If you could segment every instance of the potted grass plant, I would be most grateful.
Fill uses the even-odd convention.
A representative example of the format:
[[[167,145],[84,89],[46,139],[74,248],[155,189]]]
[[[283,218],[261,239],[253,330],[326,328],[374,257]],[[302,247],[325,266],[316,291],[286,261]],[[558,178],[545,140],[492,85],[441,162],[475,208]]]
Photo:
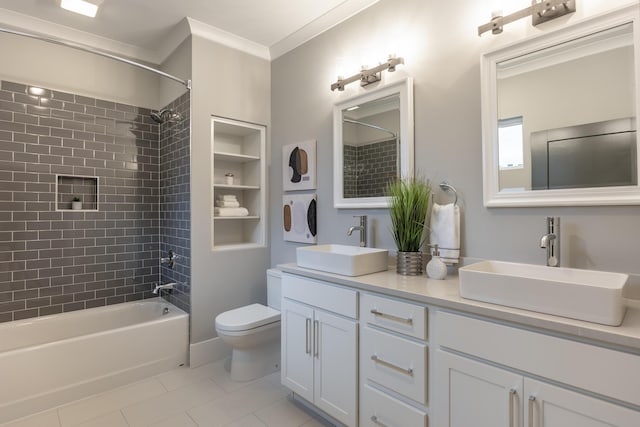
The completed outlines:
[[[386,188],[386,194],[389,198],[389,212],[391,219],[391,229],[397,248],[397,273],[404,275],[422,275],[422,255],[421,248],[424,242],[424,233],[426,217],[431,195],[431,188],[428,180],[421,178],[408,178],[391,181]]]

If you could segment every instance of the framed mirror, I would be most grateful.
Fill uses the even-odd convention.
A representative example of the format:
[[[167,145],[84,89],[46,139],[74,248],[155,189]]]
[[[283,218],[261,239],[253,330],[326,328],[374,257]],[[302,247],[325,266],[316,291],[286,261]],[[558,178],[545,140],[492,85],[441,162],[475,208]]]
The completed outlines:
[[[638,80],[638,6],[632,6],[602,15],[489,52],[482,57],[482,100],[484,204],[488,207],[615,205],[640,204],[640,189],[638,175],[639,156],[636,119],[639,103]]]
[[[413,82],[410,77],[403,80],[389,84],[364,94],[349,98],[338,103],[334,107],[333,119],[334,139],[334,208],[387,208],[387,199],[384,195],[385,187],[389,181],[398,177],[412,177],[414,164]]]

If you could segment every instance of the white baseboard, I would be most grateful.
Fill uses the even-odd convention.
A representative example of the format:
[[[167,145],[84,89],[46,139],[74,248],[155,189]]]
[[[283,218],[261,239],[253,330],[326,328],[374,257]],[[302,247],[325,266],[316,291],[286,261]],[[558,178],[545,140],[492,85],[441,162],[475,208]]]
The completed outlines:
[[[223,342],[221,338],[218,337],[196,343],[190,345],[190,367],[193,368],[207,364],[216,361],[221,360],[231,355],[231,348]]]

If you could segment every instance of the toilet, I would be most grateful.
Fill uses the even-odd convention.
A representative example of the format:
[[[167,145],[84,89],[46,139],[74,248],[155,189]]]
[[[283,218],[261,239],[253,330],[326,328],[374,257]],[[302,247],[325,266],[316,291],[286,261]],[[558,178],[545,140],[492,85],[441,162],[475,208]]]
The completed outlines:
[[[278,370],[280,365],[280,329],[281,271],[270,268],[267,272],[267,306],[260,304],[252,304],[227,311],[218,315],[215,320],[215,328],[218,335],[232,350],[230,369],[230,375],[233,381],[248,381],[256,379]]]

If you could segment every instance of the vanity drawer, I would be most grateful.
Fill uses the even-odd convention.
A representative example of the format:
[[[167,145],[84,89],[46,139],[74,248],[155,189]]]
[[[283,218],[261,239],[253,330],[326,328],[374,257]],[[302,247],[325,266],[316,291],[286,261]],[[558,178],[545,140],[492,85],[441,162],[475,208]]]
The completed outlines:
[[[369,324],[423,340],[427,340],[427,308],[417,304],[369,294],[362,293],[360,297],[361,313],[361,320]]]
[[[390,427],[403,427],[407,426],[416,427],[427,427],[428,418],[426,412],[413,407],[365,384],[362,389],[360,408],[360,427],[379,427],[382,425]]]
[[[421,404],[426,404],[427,398],[427,374],[428,354],[427,345],[409,340],[364,326],[361,330],[360,353],[360,367],[363,380],[368,379],[405,396]]]
[[[353,318],[357,318],[357,292],[353,290],[336,286],[325,282],[285,273],[282,276],[282,297],[297,301],[348,317]]]

